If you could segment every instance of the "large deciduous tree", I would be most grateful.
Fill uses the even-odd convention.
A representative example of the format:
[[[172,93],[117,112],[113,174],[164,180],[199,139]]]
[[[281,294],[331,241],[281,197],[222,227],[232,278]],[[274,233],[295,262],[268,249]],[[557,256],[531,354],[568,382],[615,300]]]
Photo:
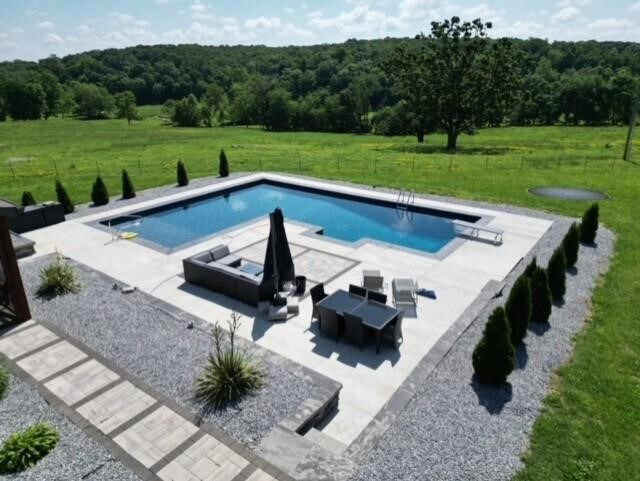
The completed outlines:
[[[411,104],[418,125],[417,134],[419,142],[423,141],[425,132],[435,127],[444,131],[447,136],[447,148],[455,151],[460,133],[472,133],[478,128],[488,123],[495,124],[511,106],[518,83],[518,57],[510,39],[490,40],[486,35],[492,23],[484,23],[479,19],[464,23],[458,16],[450,19],[431,23],[431,32],[428,36],[422,33],[416,37],[419,42],[419,48],[400,48],[386,64],[386,72],[395,78],[402,96]]]
[[[117,93],[114,97],[117,117],[126,119],[130,126],[131,121],[137,119],[139,116],[136,105],[136,99],[134,94],[130,91]]]

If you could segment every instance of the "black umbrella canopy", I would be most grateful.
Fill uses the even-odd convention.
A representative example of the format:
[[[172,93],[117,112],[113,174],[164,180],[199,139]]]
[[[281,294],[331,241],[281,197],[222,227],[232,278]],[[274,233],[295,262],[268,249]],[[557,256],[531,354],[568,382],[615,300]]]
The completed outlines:
[[[276,208],[273,213],[269,213],[271,226],[268,240],[263,269],[263,280],[267,280],[277,278],[279,291],[286,282],[293,282],[295,279],[295,270],[284,226],[284,218],[281,208]]]

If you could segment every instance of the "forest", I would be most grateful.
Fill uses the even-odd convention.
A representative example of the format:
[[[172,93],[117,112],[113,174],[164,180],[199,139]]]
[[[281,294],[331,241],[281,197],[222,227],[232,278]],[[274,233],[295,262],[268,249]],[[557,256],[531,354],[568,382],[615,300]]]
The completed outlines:
[[[60,58],[53,56],[35,62],[17,61],[0,63],[0,120],[21,120],[47,118],[53,115],[73,115],[87,119],[106,118],[114,116],[135,120],[135,105],[164,104],[163,113],[176,125],[193,126],[232,125],[259,125],[268,130],[293,130],[372,133],[387,135],[415,134],[415,109],[394,72],[395,65],[389,61],[398,51],[411,51],[422,47],[421,40],[386,38],[377,40],[349,40],[340,44],[282,47],[244,46],[156,45],[86,52]],[[561,123],[575,125],[625,124],[640,92],[640,44],[623,42],[551,42],[534,38],[526,40],[510,39],[516,62],[515,94],[496,115],[481,120],[482,125],[549,125]],[[422,65],[427,73],[431,65]]]

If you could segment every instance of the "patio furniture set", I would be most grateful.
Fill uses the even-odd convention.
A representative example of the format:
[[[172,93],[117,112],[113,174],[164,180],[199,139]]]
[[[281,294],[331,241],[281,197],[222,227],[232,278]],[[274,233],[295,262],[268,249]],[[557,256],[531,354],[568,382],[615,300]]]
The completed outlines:
[[[394,279],[393,285],[400,288],[393,290],[395,307],[387,305],[387,295],[381,292],[384,286],[383,278],[378,271],[364,270],[362,286],[350,285],[348,291],[340,289],[328,295],[324,291],[324,284],[320,283],[310,290],[313,304],[313,318],[317,318],[319,322],[320,332],[337,340],[343,337],[347,343],[354,344],[362,349],[368,332],[374,335],[376,346],[376,352],[379,353],[382,340],[388,340],[397,350],[403,339],[402,334],[402,324],[405,311],[396,306],[411,303],[415,306],[416,301],[415,292],[417,285],[412,279]]]

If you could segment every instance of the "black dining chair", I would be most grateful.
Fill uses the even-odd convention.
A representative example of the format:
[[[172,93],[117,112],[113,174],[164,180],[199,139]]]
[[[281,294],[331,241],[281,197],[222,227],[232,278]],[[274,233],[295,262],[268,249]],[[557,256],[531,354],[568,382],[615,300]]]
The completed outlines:
[[[362,350],[364,342],[364,338],[365,332],[363,323],[361,318],[346,312],[345,311],[344,316],[345,340],[349,343],[356,345]]]
[[[367,299],[373,301],[378,302],[382,304],[386,304],[387,302],[387,295],[376,291],[371,290],[367,290]]]
[[[324,290],[324,283],[319,283],[310,289],[310,292],[313,306],[312,315],[312,320],[318,317],[317,306],[318,302],[327,297],[327,295]]]
[[[367,292],[366,288],[356,285],[350,284],[349,287],[349,293],[360,297],[365,298],[367,294]]]
[[[320,328],[321,332],[326,334],[338,341],[340,334],[340,322],[337,313],[332,309],[319,305],[318,307],[317,305],[320,322]]]
[[[400,311],[395,321],[391,323],[383,329],[381,335],[382,339],[390,342],[394,347],[397,352],[399,346],[403,341],[402,328],[402,324],[404,315],[404,311]]]

